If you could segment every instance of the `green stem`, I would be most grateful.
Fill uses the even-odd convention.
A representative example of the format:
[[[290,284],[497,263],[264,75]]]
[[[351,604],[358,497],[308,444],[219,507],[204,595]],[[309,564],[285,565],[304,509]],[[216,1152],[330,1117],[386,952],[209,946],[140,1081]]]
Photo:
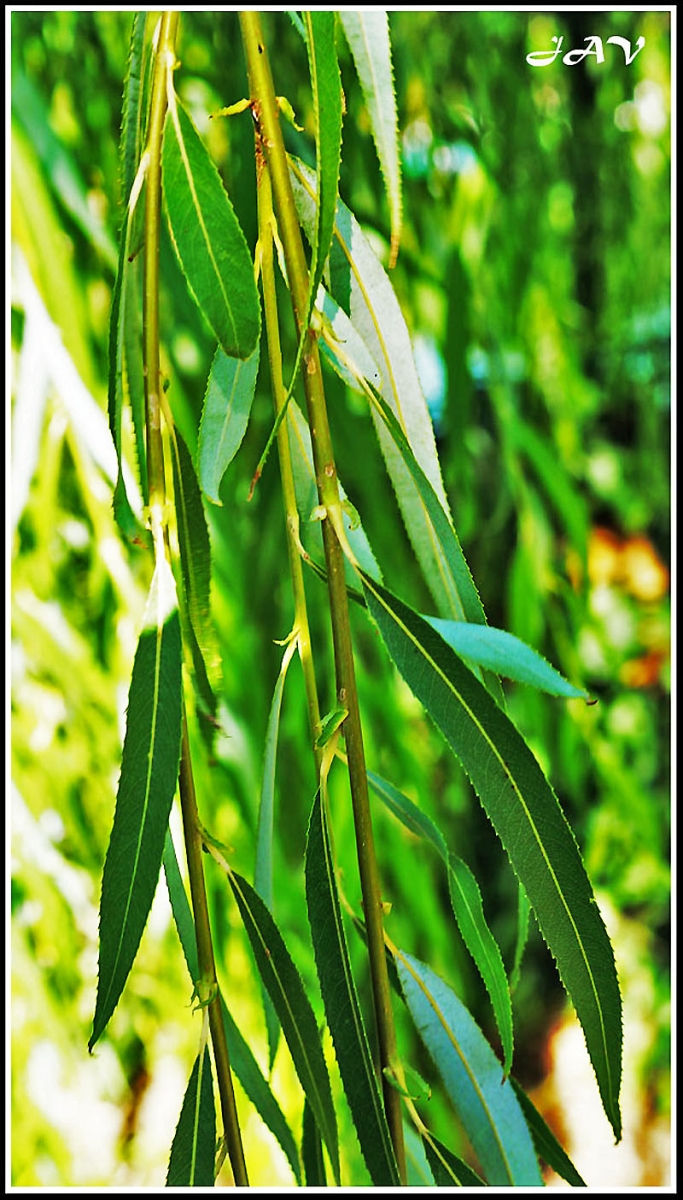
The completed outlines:
[[[298,529],[299,522],[287,422],[282,420],[276,433],[286,519],[288,552],[295,611],[294,618],[300,659],[302,664],[309,716],[309,726],[317,776],[320,772],[321,755],[315,744],[320,728],[320,714],[318,694],[313,660]],[[282,413],[286,400],[283,380],[282,361],[274,267],[272,221],[273,217],[272,192],[268,167],[262,157],[262,144],[257,130],[256,137],[258,168],[258,204],[259,242],[261,257],[261,276],[271,380],[276,418]]]
[[[322,521],[335,661],[338,703],[349,711],[343,727],[346,744],[359,868],[366,926],[381,1069],[394,1067],[397,1060],[396,1039],[384,945],[383,912],[370,809],[362,731],[357,692],[345,576],[344,555],[330,519]],[[285,257],[298,334],[307,315],[308,271],[289,175],[271,71],[258,11],[240,12],[254,114],[261,130],[271,178],[276,214]],[[326,510],[339,511],[340,496],[318,351],[314,336],[309,331],[304,350],[304,380],[319,500]],[[381,1074],[386,1113],[402,1181],[407,1182],[400,1096]]]
[[[143,342],[149,499],[152,529],[155,539],[162,535],[168,552],[169,541],[166,508],[165,470],[161,425],[162,399],[160,369],[159,284],[159,260],[161,197],[161,159],[163,131],[168,99],[168,74],[175,64],[175,42],[179,12],[165,12],[162,17],[152,88],[147,149],[148,159],[146,183],[143,313]],[[186,714],[183,707],[181,755],[179,785],[202,993],[210,997],[209,1018],[226,1144],[237,1186],[249,1186],[235,1101],[228,1049],[217,983],[202,857],[202,847],[190,753]]]

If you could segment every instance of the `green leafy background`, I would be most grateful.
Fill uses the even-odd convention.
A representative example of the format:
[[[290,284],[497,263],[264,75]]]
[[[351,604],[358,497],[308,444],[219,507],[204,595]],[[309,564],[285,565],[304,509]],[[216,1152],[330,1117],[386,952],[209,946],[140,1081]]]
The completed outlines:
[[[588,1184],[632,1186],[667,1183],[669,945],[669,407],[670,265],[669,13],[398,12],[389,14],[404,172],[403,237],[393,281],[412,337],[458,533],[491,624],[519,636],[599,703],[560,699],[505,682],[508,712],[541,761],[579,841],[615,947],[625,1005],[624,1145],[610,1158],[609,1126],[601,1110],[569,1153]],[[117,467],[106,423],[108,325],[120,219],[117,148],[132,13],[12,12],[12,414],[11,742],[12,806],[12,1182],[18,1186],[152,1186],[161,1182],[200,1035],[164,887],[160,887],[124,997],[92,1059],[86,1049],[95,997],[99,887],[116,792],[128,685],[150,579],[148,554],[119,540],[110,506]],[[273,419],[264,372],[259,375],[246,436],[208,513],[214,568],[212,602],[223,658],[213,763],[199,740],[194,754],[203,820],[231,849],[235,869],[252,879],[263,742],[291,609],[277,465],[273,454],[249,504],[245,496]],[[353,613],[369,766],[420,805],[480,881],[486,917],[510,970],[515,955],[516,884],[465,777],[388,662],[364,613]],[[377,802],[376,828],[390,936],[448,981],[498,1048],[491,1002],[452,919],[445,865]],[[176,85],[225,182],[251,251],[256,240],[252,124],[248,114],[209,122],[208,115],[246,93],[236,14],[192,12],[182,18]],[[301,670],[292,663],[283,700],[276,781],[274,914],[322,1021],[303,900],[305,832],[313,793]],[[327,384],[340,472],[390,587],[420,613],[434,613],[403,528],[364,401],[329,371]],[[552,961],[533,924],[514,1003],[515,1071],[564,1143],[570,1134],[562,1073],[549,1073],[554,1054],[575,1032]],[[192,454],[214,347],[165,237],[161,258],[164,354],[175,418]],[[341,31],[337,31],[346,112],[339,191],[386,262],[392,226],[366,108]],[[260,991],[228,887],[218,871],[208,876],[220,962],[230,961],[231,1013],[267,1073],[268,1051]],[[290,100],[303,133],[287,125],[288,149],[312,165],[315,129],[305,44],[286,14],[267,13],[277,90]],[[247,1153],[256,1185],[290,1184],[292,1169],[237,1085]],[[341,770],[329,778],[337,850],[350,903],[359,908],[349,809]],[[561,33],[567,50],[598,33],[605,41],[605,62],[534,69],[524,59]],[[304,1104],[282,1039],[271,1084],[299,1141]],[[343,1181],[367,1182],[336,1071],[330,1074],[339,1123]],[[467,1144],[455,1144],[448,1100],[437,1085],[423,1114],[434,1134],[467,1160]],[[309,586],[316,658],[331,663],[322,587]],[[399,1042],[424,1078],[433,1078],[429,1060],[399,1008]],[[369,998],[363,949],[350,928],[349,949],[363,1006]],[[611,35],[647,41],[628,68]],[[284,351],[292,365],[297,346],[290,332]],[[598,1090],[586,1073],[586,1106]]]

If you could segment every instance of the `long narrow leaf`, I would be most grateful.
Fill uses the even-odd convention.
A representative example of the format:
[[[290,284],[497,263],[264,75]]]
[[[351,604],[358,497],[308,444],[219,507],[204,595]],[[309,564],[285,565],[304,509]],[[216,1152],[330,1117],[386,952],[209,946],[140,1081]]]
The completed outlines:
[[[230,1057],[231,1067],[261,1118],[279,1142],[290,1164],[297,1183],[301,1184],[301,1169],[295,1141],[278,1103],[263,1075],[248,1045],[229,1012],[221,995],[221,1008]],[[189,903],[182,880],[170,832],[167,831],[164,853],[164,868],[173,915],[190,976],[194,984],[198,982],[199,972],[194,925]]]
[[[545,1121],[522,1087],[515,1079],[510,1079],[531,1133],[538,1156],[559,1175],[574,1187],[587,1187],[585,1182]]]
[[[511,1084],[503,1078],[501,1066],[488,1043],[467,1010],[449,986],[426,965],[398,950],[395,955],[402,990],[415,1024],[442,1076],[449,1096],[478,1157],[488,1183],[492,1186],[542,1186],[542,1180],[531,1137]]]
[[[335,1178],[339,1185],[339,1153],[337,1128],[329,1078],[320,1042],[316,1020],[300,976],[270,913],[256,892],[240,875],[230,869],[228,876],[249,938],[260,975],[271,997],[288,1044],[294,1065],[328,1151]]]
[[[200,484],[206,496],[216,504],[221,505],[219,493],[220,484],[227,469],[241,445],[249,420],[259,366],[259,345],[245,361],[227,356],[220,347],[216,351],[212,364],[204,400],[198,440],[198,468]]]
[[[298,372],[316,298],[330,247],[333,232],[340,170],[342,117],[342,90],[335,43],[335,20],[333,11],[309,10],[303,12],[304,39],[307,47],[315,119],[317,176],[320,182],[306,306],[290,388],[291,393]]]
[[[388,17],[386,10],[374,9],[357,10],[342,8],[339,12],[339,17],[352,53],[364,96],[379,161],[387,192],[391,217],[391,266],[395,262],[400,239],[402,220],[402,198],[400,160],[398,145],[398,122],[391,56]]]
[[[513,1045],[512,1012],[509,987],[500,951],[485,919],[480,889],[467,864],[450,852],[441,830],[407,797],[387,781],[368,771],[368,781],[373,791],[391,812],[411,831],[429,841],[435,848],[447,867],[451,902],[463,939],[481,975],[490,997],[503,1046],[505,1074],[509,1073],[512,1061]]]
[[[334,298],[347,314],[376,364],[381,380],[381,394],[396,417],[417,460],[432,486],[445,513],[450,521],[448,505],[443,485],[432,424],[417,374],[408,330],[390,281],[351,213],[340,200],[337,206],[334,235],[329,261],[329,288]],[[379,441],[409,535],[425,578],[433,593],[441,615],[458,617],[457,601],[443,584],[443,571],[431,524],[426,521],[422,503],[413,480],[382,421],[373,413]],[[316,178],[313,172],[297,160],[290,159],[292,184],[299,217],[308,238],[312,240],[316,209]]]
[[[606,1113],[618,1140],[621,1128],[618,1100],[621,1074],[621,1000],[611,945],[596,903],[574,836],[538,763],[517,730],[467,668],[431,626],[369,577],[361,576],[367,604],[396,666],[462,763],[528,895],[542,933],[557,962],[560,976],[581,1022]]]
[[[304,1106],[302,1138],[302,1156],[304,1171],[305,1184],[307,1188],[320,1187],[327,1187],[327,1182],[322,1143],[318,1127],[309,1102],[306,1098]]]
[[[195,1061],[183,1102],[181,1113],[172,1145],[166,1183],[167,1187],[213,1187],[215,1179],[216,1123],[212,1072],[208,1046],[204,1048]]]
[[[180,264],[193,294],[225,354],[246,360],[255,351],[260,331],[260,308],[247,244],[217,170],[191,120],[176,98],[172,96],[165,124],[162,157],[165,202],[172,238]]]
[[[159,553],[132,672],[121,772],[113,826],[104,868],[100,909],[100,938],[97,998],[90,1048],[95,1045],[117,1004],[136,955],[158,881],[169,815],[177,781],[180,745],[182,696],[180,627],[174,578],[163,553]]]
[[[342,1080],[365,1162],[374,1185],[380,1187],[398,1187],[400,1181],[389,1132],[351,969],[336,884],[325,811],[319,790],[316,796],[310,819],[305,860],[306,899],[321,990]]]
[[[436,1186],[441,1187],[463,1186],[468,1187],[486,1187],[484,1181],[465,1163],[431,1134],[424,1133],[423,1138],[427,1158],[433,1174]]]
[[[273,907],[273,845],[276,761],[280,719],[286,674],[295,646],[291,641],[285,652],[274,690],[268,721],[264,751],[261,791],[257,824],[256,850],[254,874],[254,887],[271,912]],[[269,994],[264,990],[264,1006],[269,1048],[269,1069],[272,1070],[279,1038],[280,1026]]]
[[[459,656],[509,679],[526,684],[553,695],[574,698],[590,699],[587,692],[572,685],[539,654],[519,639],[507,631],[488,626],[426,616],[427,620],[456,652]]]

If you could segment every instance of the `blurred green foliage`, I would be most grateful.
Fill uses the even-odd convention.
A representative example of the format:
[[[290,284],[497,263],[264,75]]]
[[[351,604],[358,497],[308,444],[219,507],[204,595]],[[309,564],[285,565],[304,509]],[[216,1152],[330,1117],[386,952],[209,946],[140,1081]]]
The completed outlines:
[[[669,436],[670,250],[669,13],[662,11],[526,13],[393,11],[391,26],[404,166],[405,230],[393,281],[412,333],[456,525],[491,623],[515,632],[600,701],[592,707],[507,687],[509,712],[543,763],[577,835],[594,885],[635,929],[648,1040],[634,1069],[649,1085],[652,1103],[666,1110],[669,904]],[[19,1186],[137,1186],[160,1181],[194,1050],[188,983],[161,887],[129,987],[95,1060],[84,1055],[94,1001],[99,880],[112,818],[125,698],[150,569],[145,553],[120,543],[111,514],[111,482],[102,471],[109,434],[67,405],[69,382],[42,332],[52,319],[75,369],[102,412],[106,406],[108,320],[120,219],[117,147],[131,13],[21,10],[11,13],[13,309],[12,741],[13,1183]],[[276,455],[272,456],[250,504],[245,497],[273,418],[263,372],[249,430],[210,517],[215,569],[214,607],[223,649],[222,726],[213,761],[196,744],[197,782],[202,814],[245,874],[251,875],[263,738],[291,606]],[[489,920],[510,966],[515,945],[514,880],[464,777],[386,661],[362,614],[354,614],[368,763],[423,806],[480,878]],[[179,91],[214,154],[251,247],[257,237],[252,132],[249,114],[211,122],[208,115],[246,94],[236,12],[191,12],[181,20]],[[449,915],[447,883],[437,858],[380,810],[376,818],[391,937],[451,980],[495,1044],[495,1028],[486,995]],[[341,476],[392,587],[424,612],[430,610],[361,401],[330,375],[329,400]],[[313,788],[302,681],[296,664],[287,677],[278,762],[277,919],[306,978],[315,977],[302,902],[303,847]],[[162,248],[162,329],[173,412],[191,450],[213,347],[167,242]],[[388,252],[388,217],[368,122],[349,56],[341,51],[346,107],[341,194],[380,247]],[[516,1000],[516,1075],[529,1086],[542,1076],[544,1013],[563,1000],[552,962],[537,937],[529,944]],[[243,940],[223,883],[212,879],[216,935],[237,1019],[265,1064],[264,1023]],[[305,49],[286,13],[267,13],[278,91],[290,99],[303,132],[286,127],[291,150],[312,162],[312,124]],[[567,50],[591,35],[645,38],[645,47],[628,67],[619,48],[605,45],[605,62],[532,69],[525,58],[561,32]],[[359,898],[346,791],[333,772],[331,794],[345,890],[356,908]],[[320,691],[334,701],[326,612],[315,579],[309,589]],[[260,1147],[266,1185],[289,1175],[241,1094],[247,1147]],[[282,1049],[273,1081],[298,1137],[303,1114]],[[432,1128],[453,1146],[450,1114],[436,1095],[429,1108]],[[107,1134],[87,1136],[77,1099]],[[363,983],[362,948],[351,943]],[[416,1047],[412,1065],[430,1075]],[[399,1012],[400,1044],[411,1036]]]

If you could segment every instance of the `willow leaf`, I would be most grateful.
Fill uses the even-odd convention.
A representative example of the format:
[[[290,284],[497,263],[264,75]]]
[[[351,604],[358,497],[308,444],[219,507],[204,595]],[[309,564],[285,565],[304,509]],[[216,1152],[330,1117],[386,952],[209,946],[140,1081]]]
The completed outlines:
[[[413,832],[429,841],[436,849],[448,869],[449,891],[453,909],[463,940],[481,975],[490,997],[503,1046],[505,1075],[510,1072],[513,1050],[513,1029],[510,991],[500,951],[485,919],[480,889],[475,878],[466,863],[449,851],[445,838],[437,826],[407,797],[392,785],[372,772],[368,772],[368,781],[373,791],[404,825]]]
[[[257,1112],[279,1142],[290,1164],[297,1183],[301,1184],[301,1169],[295,1141],[278,1103],[263,1075],[248,1045],[229,1012],[221,995],[221,1008],[229,1051],[231,1067]],[[191,909],[182,880],[170,832],[167,830],[163,861],[169,895],[174,919],[190,976],[194,985],[199,981],[199,972],[194,925]]]
[[[215,1180],[216,1125],[212,1071],[208,1048],[206,1045],[195,1061],[183,1102],[182,1107],[171,1150],[166,1182],[167,1187],[213,1187]]]
[[[316,1020],[301,979],[272,916],[253,888],[237,872],[229,871],[228,876],[251,944],[258,970],[276,1009],[300,1081],[314,1113],[317,1124],[329,1154],[335,1178],[339,1185],[339,1152],[336,1120],[329,1079],[320,1041]]]
[[[334,234],[328,265],[329,289],[335,300],[347,314],[375,363],[380,376],[382,396],[395,415],[419,464],[429,481],[448,520],[450,515],[442,480],[431,419],[421,388],[415,364],[408,330],[390,281],[351,213],[340,200],[337,205]],[[426,581],[443,616],[460,617],[457,599],[444,584],[442,556],[413,479],[383,422],[373,410],[373,417],[381,447],[408,533]],[[316,178],[314,172],[297,160],[290,159],[290,170],[295,201],[300,221],[309,240],[313,237],[316,208]]]
[[[291,641],[284,655],[274,691],[269,714],[264,752],[261,791],[257,827],[254,888],[271,912],[273,907],[273,842],[276,760],[280,718],[286,673],[296,644]],[[272,1070],[279,1038],[280,1025],[268,993],[264,991],[264,1006],[269,1048],[269,1069]]]
[[[302,324],[290,392],[297,376],[316,298],[333,233],[340,169],[342,125],[342,89],[335,43],[335,22],[334,11],[310,10],[302,13],[305,43],[307,48],[315,117],[317,177],[320,181],[305,317]]]
[[[154,895],[161,865],[167,824],[177,781],[180,746],[182,696],[180,627],[174,578],[163,552],[159,552],[132,673],[120,777],[113,827],[104,867],[100,911],[100,935],[97,998],[90,1048],[96,1043],[117,1004],[135,958]]]
[[[336,884],[325,811],[319,790],[314,802],[309,825],[305,862],[306,898],[318,974],[328,1022],[346,1095],[365,1162],[374,1185],[380,1187],[399,1187],[400,1180],[350,965]]]
[[[572,685],[539,654],[511,633],[494,627],[426,616],[427,620],[460,657],[514,681],[529,685],[555,696],[589,699],[587,692]]]
[[[191,120],[176,98],[172,96],[165,122],[162,157],[164,196],[170,231],[179,262],[198,305],[212,329],[221,348],[226,355],[246,360],[255,351],[260,331],[260,308],[247,244],[217,170]]]
[[[135,12],[133,16],[127,71],[123,92],[121,134],[119,145],[119,154],[121,193],[122,203],[127,208],[131,192],[143,150],[143,124],[144,118],[143,95],[144,51],[146,16],[145,12]]]
[[[318,1187],[327,1188],[327,1182],[322,1143],[318,1127],[307,1097],[304,1106],[302,1137],[302,1157],[304,1169],[305,1186],[309,1188]]]
[[[213,359],[204,400],[198,440],[198,464],[200,485],[206,496],[216,504],[222,504],[219,494],[220,484],[227,469],[241,445],[249,420],[259,366],[259,345],[246,360],[227,356],[219,346]]]
[[[510,990],[511,994],[518,985],[521,973],[521,965],[529,934],[530,904],[522,883],[518,882],[517,934],[516,938],[514,957],[509,979]]]
[[[487,1181],[492,1186],[543,1186],[531,1136],[509,1080],[504,1080],[500,1063],[470,1014],[449,986],[427,966],[408,954],[396,950],[395,957],[401,985],[408,1008],[419,1032],[442,1076],[447,1091],[476,1153]]]
[[[542,933],[557,962],[560,976],[581,1022],[606,1113],[618,1140],[621,1130],[618,1096],[621,1076],[621,1000],[611,944],[595,900],[574,836],[534,755],[502,710],[434,629],[416,613],[367,576],[361,576],[367,604],[397,668],[429,714],[464,767],[526,891]]]
[[[485,1183],[471,1168],[430,1133],[424,1131],[423,1140],[427,1158],[437,1187],[450,1187],[455,1186],[468,1187],[486,1187]]]
[[[510,1079],[531,1133],[538,1156],[559,1175],[574,1187],[587,1187],[585,1182],[545,1121],[522,1087],[515,1079]]]
[[[319,523],[309,519],[318,501],[310,433],[305,417],[293,399],[288,405],[287,418],[287,428],[292,460],[297,507],[302,517],[302,540],[305,547],[322,559],[322,536]],[[373,577],[381,580],[381,572],[361,523],[352,519],[348,511],[342,508],[344,526],[349,543],[357,560],[365,571]],[[350,564],[345,564],[347,583],[354,584],[357,580]],[[342,501],[346,500],[346,494],[340,480],[339,484]]]
[[[386,10],[376,9],[355,10],[343,8],[339,10],[339,17],[352,54],[365,99],[378,157],[387,192],[391,217],[391,264],[395,263],[400,239],[402,220],[402,196],[398,133],[398,122],[391,56],[388,16]]]
[[[211,575],[211,552],[209,534],[200,490],[189,450],[178,431],[174,428],[171,440],[175,507],[182,576],[188,616],[206,667],[206,674],[213,687],[220,683],[218,638],[212,616],[210,595]],[[210,710],[215,714],[215,700]]]

